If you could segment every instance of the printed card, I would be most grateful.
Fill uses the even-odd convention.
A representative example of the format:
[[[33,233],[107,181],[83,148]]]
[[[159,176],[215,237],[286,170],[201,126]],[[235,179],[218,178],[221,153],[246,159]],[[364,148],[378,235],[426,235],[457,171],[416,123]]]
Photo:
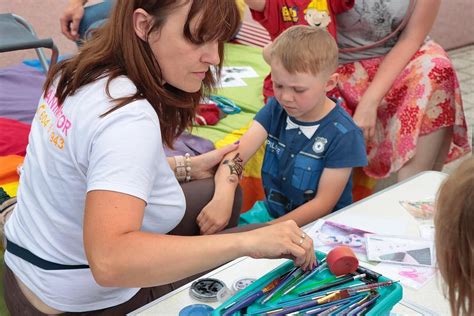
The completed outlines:
[[[315,249],[326,253],[338,245],[342,245],[350,247],[356,254],[360,254],[366,256],[366,236],[372,233],[366,231],[338,223],[329,221],[319,220],[309,229],[308,233],[313,240]]]
[[[434,248],[432,240],[398,237],[399,236],[367,235],[367,253],[369,260],[419,266],[434,266]]]

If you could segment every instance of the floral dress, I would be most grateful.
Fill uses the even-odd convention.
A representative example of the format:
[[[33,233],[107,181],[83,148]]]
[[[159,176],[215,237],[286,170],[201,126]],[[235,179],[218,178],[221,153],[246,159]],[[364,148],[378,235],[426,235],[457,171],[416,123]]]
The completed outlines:
[[[369,164],[364,169],[365,174],[371,177],[378,178],[388,177],[392,172],[396,172],[415,155],[417,143],[420,137],[446,127],[452,127],[453,135],[448,156],[446,162],[452,161],[470,152],[471,150],[458,80],[452,64],[443,48],[432,40],[427,40],[413,56],[409,62],[399,75],[382,101],[378,108],[375,136],[366,143]],[[373,57],[367,56],[360,60],[346,62],[338,67],[339,83],[333,94],[344,99],[343,105],[352,115],[361,98],[372,81],[384,56]],[[370,10],[370,4],[376,4],[378,11],[386,1],[363,0],[356,2],[353,14],[358,14],[357,21],[364,21],[363,9]],[[338,27],[342,24],[338,16]],[[393,27],[397,23],[388,23]]]

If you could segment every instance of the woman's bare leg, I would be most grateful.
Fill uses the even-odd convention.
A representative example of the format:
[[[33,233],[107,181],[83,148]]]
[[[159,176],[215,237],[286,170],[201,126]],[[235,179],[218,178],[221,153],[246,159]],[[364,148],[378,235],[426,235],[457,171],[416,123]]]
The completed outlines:
[[[444,163],[449,152],[452,136],[452,127],[446,127],[419,138],[416,148],[416,155],[406,163],[398,172],[397,177],[399,182],[417,174],[420,172],[431,170],[441,171],[444,165]]]

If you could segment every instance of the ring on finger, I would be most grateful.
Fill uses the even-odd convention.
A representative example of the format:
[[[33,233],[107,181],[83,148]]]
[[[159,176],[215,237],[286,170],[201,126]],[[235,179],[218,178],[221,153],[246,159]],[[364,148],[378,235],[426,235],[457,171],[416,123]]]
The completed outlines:
[[[304,242],[304,238],[301,238],[299,242],[300,247],[303,243]]]
[[[301,237],[303,239],[305,239],[306,235],[305,232],[302,232]]]

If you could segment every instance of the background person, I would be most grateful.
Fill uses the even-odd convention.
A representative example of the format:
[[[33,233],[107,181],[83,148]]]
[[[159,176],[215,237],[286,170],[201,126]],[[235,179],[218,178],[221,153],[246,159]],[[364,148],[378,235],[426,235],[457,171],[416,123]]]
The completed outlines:
[[[437,262],[441,274],[446,283],[446,291],[450,304],[452,315],[474,315],[474,230],[472,226],[474,222],[474,158],[470,157],[459,166],[446,180],[440,188],[436,202],[435,223],[435,238]]]
[[[426,170],[441,170],[444,164],[471,152],[459,85],[453,66],[446,53],[438,44],[427,38],[438,12],[440,0],[413,0],[395,1],[361,0],[355,2],[354,8],[336,16],[338,44],[341,50],[337,95],[342,97],[356,124],[363,129],[366,141],[369,164],[363,169],[368,176],[376,178],[384,178],[396,171],[399,181]],[[345,53],[344,49],[356,49]],[[387,39],[390,34],[396,35]]]

